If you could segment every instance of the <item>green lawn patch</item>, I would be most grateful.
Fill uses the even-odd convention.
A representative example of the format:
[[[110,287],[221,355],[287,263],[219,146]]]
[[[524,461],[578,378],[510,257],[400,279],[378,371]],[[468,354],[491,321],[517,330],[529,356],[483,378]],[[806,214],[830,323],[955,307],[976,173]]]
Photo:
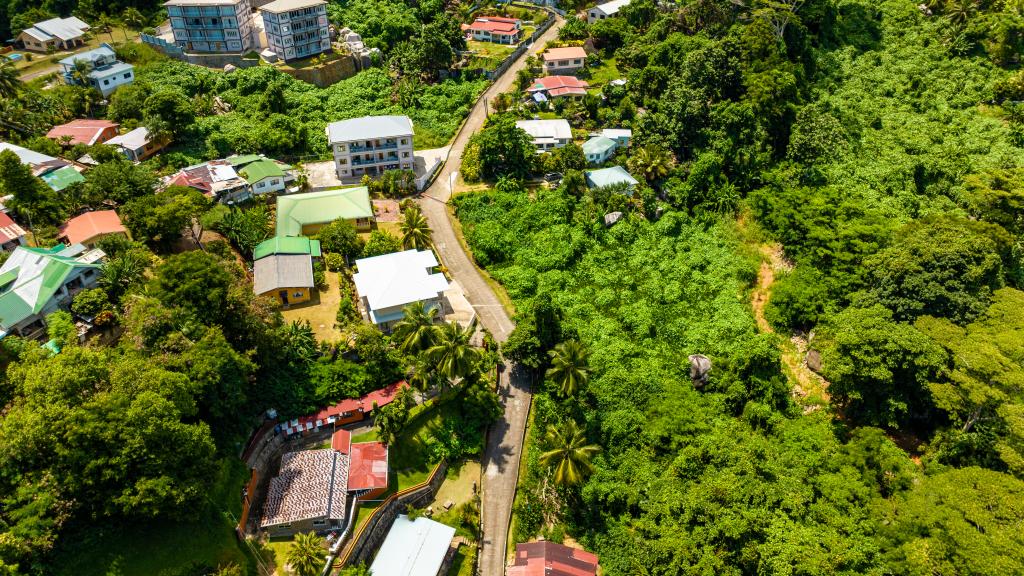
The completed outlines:
[[[590,86],[588,92],[595,94],[600,93],[604,86],[613,80],[623,78],[617,67],[616,58],[608,58],[603,60],[600,66],[593,68],[588,68],[586,72],[580,75],[580,78],[586,80]]]
[[[236,538],[234,530],[241,511],[240,493],[250,475],[244,463],[232,457],[223,460],[217,475],[211,482],[207,509],[195,521],[185,522],[156,521],[148,523],[127,524],[118,522],[89,526],[63,538],[63,549],[54,555],[62,561],[54,568],[56,576],[105,576],[112,573],[121,576],[149,576],[157,574],[173,575],[186,573],[192,565],[215,567],[233,563],[247,568],[251,561]]]
[[[379,436],[376,428],[373,428],[368,431],[357,434],[351,435],[351,443],[370,442],[378,440]]]
[[[456,555],[448,572],[448,576],[473,576],[476,557],[476,549],[469,546],[460,546],[457,550]]]

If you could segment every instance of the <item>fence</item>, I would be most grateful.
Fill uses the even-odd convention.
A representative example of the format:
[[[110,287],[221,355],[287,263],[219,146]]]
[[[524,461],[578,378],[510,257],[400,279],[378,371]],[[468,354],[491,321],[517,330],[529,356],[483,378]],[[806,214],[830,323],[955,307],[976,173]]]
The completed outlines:
[[[386,536],[396,516],[405,510],[407,506],[420,507],[430,502],[443,482],[448,466],[447,462],[442,460],[434,469],[426,481],[391,495],[381,505],[376,508],[362,525],[357,529],[348,545],[338,555],[336,564],[343,566],[354,563],[364,563],[369,561]]]

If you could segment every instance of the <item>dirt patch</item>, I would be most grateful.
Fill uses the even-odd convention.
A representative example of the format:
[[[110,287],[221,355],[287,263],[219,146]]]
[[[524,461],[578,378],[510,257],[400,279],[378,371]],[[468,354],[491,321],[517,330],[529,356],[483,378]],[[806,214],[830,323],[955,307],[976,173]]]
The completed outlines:
[[[452,508],[456,508],[462,504],[471,501],[475,493],[479,490],[480,474],[480,463],[476,461],[467,461],[456,470],[451,468],[436,495],[432,505],[436,514],[442,512],[446,503],[452,502]]]
[[[805,404],[804,413],[809,413],[819,409],[822,404],[829,402],[828,382],[809,368],[806,362],[808,344],[806,339],[801,333],[793,336],[781,345],[781,358],[785,372],[793,383],[793,396]],[[774,333],[774,330],[764,315],[764,309],[771,297],[771,291],[777,272],[791,270],[793,265],[784,258],[781,245],[762,245],[759,249],[764,259],[759,267],[757,285],[750,298],[757,325],[762,333]]]
[[[317,292],[309,302],[285,308],[281,311],[284,319],[289,322],[307,320],[319,342],[336,342],[342,339],[342,332],[335,328],[335,324],[341,296],[340,295],[338,273],[332,272],[326,272],[327,289]]]
[[[374,199],[372,202],[376,223],[391,222],[399,222],[401,218],[401,212],[399,206],[399,201],[392,199]]]

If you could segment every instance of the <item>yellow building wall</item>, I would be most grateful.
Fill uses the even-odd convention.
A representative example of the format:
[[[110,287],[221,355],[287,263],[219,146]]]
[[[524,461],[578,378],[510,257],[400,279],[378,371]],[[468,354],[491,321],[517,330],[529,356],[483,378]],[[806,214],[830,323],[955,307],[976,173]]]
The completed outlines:
[[[281,288],[265,292],[258,295],[269,297],[281,302],[280,292],[287,290],[287,304],[292,305],[307,302],[312,298],[312,288],[300,287],[298,288]]]

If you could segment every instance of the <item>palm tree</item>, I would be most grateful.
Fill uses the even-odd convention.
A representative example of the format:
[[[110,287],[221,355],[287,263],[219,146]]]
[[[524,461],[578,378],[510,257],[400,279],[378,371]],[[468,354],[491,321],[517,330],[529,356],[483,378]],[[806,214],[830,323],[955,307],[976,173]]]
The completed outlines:
[[[422,302],[416,302],[407,306],[403,310],[403,318],[395,324],[392,336],[397,343],[400,350],[406,353],[416,353],[429,348],[435,344],[438,330],[435,324],[439,309],[435,308],[427,309]]]
[[[549,426],[545,436],[545,442],[551,448],[540,455],[540,463],[554,468],[554,482],[559,485],[568,486],[580,484],[586,475],[592,473],[593,469],[590,459],[601,449],[598,445],[586,444],[586,438],[584,433],[573,420],[568,420],[563,432],[554,426]]]
[[[122,22],[129,28],[135,30],[139,30],[144,27],[146,22],[145,18],[140,11],[133,7],[127,7],[122,14]]]
[[[84,86],[89,86],[89,75],[93,70],[92,65],[88,60],[80,59],[75,59],[73,62],[73,68],[71,72],[71,77],[75,83]]]
[[[412,387],[421,392],[426,393],[435,387],[438,383],[438,376],[433,366],[429,360],[422,355],[415,358],[412,364],[407,367],[407,373],[406,377],[407,381]]]
[[[466,329],[461,328],[457,322],[451,321],[443,326],[438,332],[436,342],[425,351],[426,357],[436,366],[437,372],[451,382],[469,376],[475,368],[481,356],[480,351],[470,345],[470,339],[475,329],[475,323]]]
[[[286,554],[286,560],[298,576],[315,576],[323,566],[326,556],[322,547],[323,539],[313,532],[297,534],[294,539]]]
[[[632,172],[641,176],[649,183],[665,177],[674,166],[675,160],[670,151],[659,145],[649,144],[637,149],[630,157],[628,163],[629,167]]]
[[[0,65],[0,99],[13,99],[21,89],[22,85],[17,71],[12,62],[4,58]]]
[[[578,340],[570,340],[556,345],[554,349],[548,352],[553,365],[546,372],[547,377],[558,385],[561,395],[567,397],[576,393],[578,389],[586,384],[590,369],[588,362],[589,352]]]
[[[428,248],[430,245],[431,230],[426,219],[417,207],[406,209],[403,215],[403,219],[399,226],[402,233],[402,244],[405,249],[413,249],[420,250]]]

